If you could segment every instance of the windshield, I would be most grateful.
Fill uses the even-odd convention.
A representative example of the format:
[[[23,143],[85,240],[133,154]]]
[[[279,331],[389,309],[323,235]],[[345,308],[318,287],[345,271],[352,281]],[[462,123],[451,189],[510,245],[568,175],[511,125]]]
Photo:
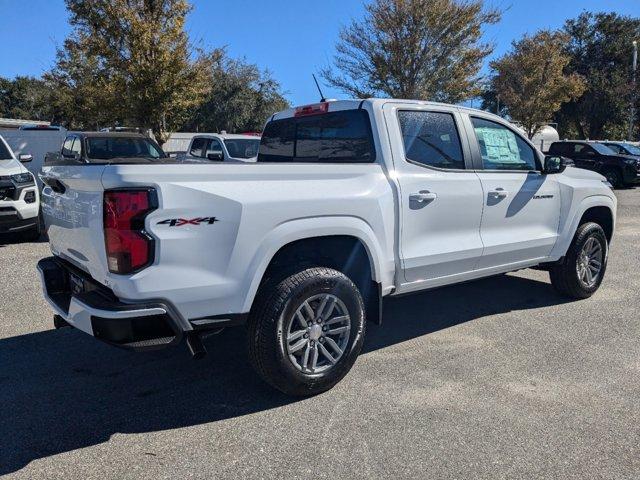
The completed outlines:
[[[167,157],[159,146],[154,142],[148,138],[132,137],[90,137],[86,138],[87,159],[110,160],[116,158],[143,158],[159,159]]]
[[[601,144],[597,143],[590,143],[589,145],[594,148],[597,152],[603,155],[615,155],[618,153],[612,149],[611,148]]]
[[[247,159],[255,157],[258,155],[258,150],[260,143],[260,137],[255,139],[225,139],[224,142],[230,157],[235,158]]]
[[[6,146],[5,146],[4,142],[0,140],[0,160],[9,160],[13,158],[10,152]]]

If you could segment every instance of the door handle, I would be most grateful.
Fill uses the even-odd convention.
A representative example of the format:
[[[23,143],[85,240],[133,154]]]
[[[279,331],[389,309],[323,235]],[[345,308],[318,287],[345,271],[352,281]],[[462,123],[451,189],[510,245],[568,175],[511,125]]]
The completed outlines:
[[[432,202],[437,199],[437,194],[425,190],[417,193],[414,193],[409,196],[410,201],[427,204]]]
[[[494,190],[489,192],[489,196],[493,198],[502,199],[507,197],[509,193],[503,190],[505,189],[501,188],[497,188]]]

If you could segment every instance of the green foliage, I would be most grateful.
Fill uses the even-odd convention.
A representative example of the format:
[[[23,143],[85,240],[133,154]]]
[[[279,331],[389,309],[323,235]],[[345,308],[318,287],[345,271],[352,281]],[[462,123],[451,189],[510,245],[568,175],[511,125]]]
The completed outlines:
[[[7,118],[50,121],[53,116],[50,101],[51,92],[45,82],[37,78],[22,76],[18,76],[14,80],[10,80],[0,77],[0,116]]]
[[[73,30],[58,53],[55,67],[44,77],[53,94],[51,104],[60,122],[73,129],[95,129],[106,126],[125,125],[151,129],[161,144],[167,137],[167,132],[188,128],[195,130],[216,130],[225,128],[231,131],[261,128],[267,116],[287,105],[280,91],[279,85],[267,72],[261,73],[256,66],[227,58],[223,48],[207,52],[191,47],[184,28],[186,16],[192,7],[187,0],[65,0]]]
[[[586,89],[583,95],[574,101],[564,104],[556,116],[562,137],[576,136],[580,138],[602,139],[607,138],[626,138],[629,105],[633,94],[631,87],[631,75],[632,39],[640,40],[640,19],[622,16],[615,13],[593,13],[585,12],[577,18],[566,22],[564,29],[570,38],[565,51],[572,57],[567,70],[580,75],[586,79]]]
[[[565,70],[571,59],[566,52],[565,46],[568,41],[566,36],[557,32],[541,31],[533,36],[525,36],[520,40],[512,44],[512,51],[501,58],[489,63],[495,74],[491,81],[492,88],[490,89],[506,108],[510,117],[522,125],[529,138],[533,137],[542,126],[550,121],[563,103],[580,97],[585,89],[584,79],[578,74],[565,74]]]
[[[288,103],[280,92],[280,86],[277,81],[272,78],[269,72],[261,72],[256,65],[247,63],[242,60],[235,60],[222,55],[214,63],[210,73],[214,87],[192,117],[184,126],[185,130],[218,131],[224,130],[232,132],[261,131],[267,118],[274,113],[289,107]]]
[[[501,16],[498,10],[486,8],[483,0],[376,0],[366,6],[366,15],[362,21],[353,21],[350,26],[341,31],[334,62],[336,73],[329,68],[323,70],[322,75],[333,86],[355,97],[384,96],[399,98],[422,99],[456,103],[480,95],[479,75],[484,58],[492,52],[494,46],[481,42],[483,27],[498,22]]]

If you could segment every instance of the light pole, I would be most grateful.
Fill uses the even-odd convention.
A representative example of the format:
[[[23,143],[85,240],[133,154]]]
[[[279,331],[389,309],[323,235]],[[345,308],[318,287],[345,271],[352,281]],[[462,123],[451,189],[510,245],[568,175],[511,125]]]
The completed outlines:
[[[632,41],[633,49],[632,72],[632,81],[631,104],[629,122],[629,129],[628,136],[629,140],[633,140],[634,127],[635,117],[635,105],[637,97],[636,92],[637,87],[636,80],[636,75],[638,54],[637,41]]]

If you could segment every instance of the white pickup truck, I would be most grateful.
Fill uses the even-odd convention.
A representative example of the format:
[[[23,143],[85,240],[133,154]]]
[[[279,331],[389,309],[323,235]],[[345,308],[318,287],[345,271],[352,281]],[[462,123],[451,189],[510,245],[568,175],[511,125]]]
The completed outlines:
[[[246,325],[250,360],[264,380],[290,395],[310,395],[332,388],[350,369],[362,348],[366,319],[380,323],[383,297],[414,292],[530,267],[548,269],[553,287],[569,297],[584,298],[596,292],[603,278],[615,223],[616,198],[602,175],[564,165],[561,157],[545,157],[507,121],[488,113],[461,107],[417,101],[370,99],[327,102],[290,109],[273,115],[266,124],[256,163],[175,164],[169,159],[148,160],[114,159],[104,164],[62,163],[44,168],[43,208],[53,256],[39,262],[45,296],[54,309],[56,326],[71,325],[106,342],[134,349],[159,348],[185,340],[195,357],[204,353],[201,336],[231,325]]]

